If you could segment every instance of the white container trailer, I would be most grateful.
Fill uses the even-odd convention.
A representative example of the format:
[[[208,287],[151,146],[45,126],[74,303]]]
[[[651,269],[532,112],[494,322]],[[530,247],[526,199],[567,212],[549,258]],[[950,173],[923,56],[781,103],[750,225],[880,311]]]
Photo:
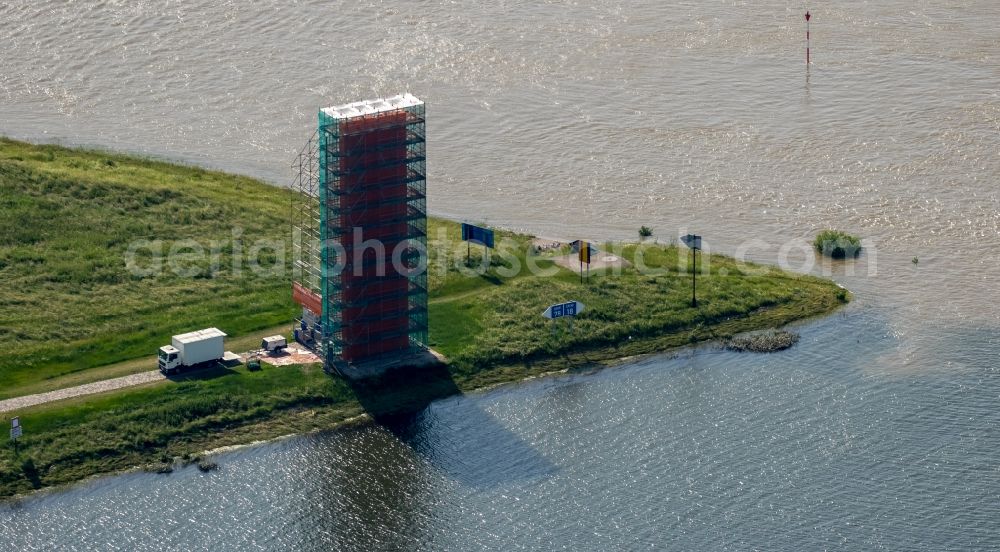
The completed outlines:
[[[173,336],[171,345],[164,346],[159,349],[158,364],[161,371],[166,374],[175,373],[179,370],[222,360],[224,355],[224,341],[225,333],[216,328],[205,329]]]
[[[270,353],[283,351],[287,346],[287,341],[285,337],[281,335],[274,335],[262,339],[261,348],[265,351]]]

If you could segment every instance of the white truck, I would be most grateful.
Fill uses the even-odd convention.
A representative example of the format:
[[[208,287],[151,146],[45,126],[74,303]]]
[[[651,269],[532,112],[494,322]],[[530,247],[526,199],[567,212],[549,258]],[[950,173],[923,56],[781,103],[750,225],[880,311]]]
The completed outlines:
[[[158,358],[159,370],[165,374],[172,374],[184,369],[210,364],[222,360],[225,354],[224,349],[224,341],[225,333],[216,328],[210,328],[172,336],[172,344],[159,347]]]

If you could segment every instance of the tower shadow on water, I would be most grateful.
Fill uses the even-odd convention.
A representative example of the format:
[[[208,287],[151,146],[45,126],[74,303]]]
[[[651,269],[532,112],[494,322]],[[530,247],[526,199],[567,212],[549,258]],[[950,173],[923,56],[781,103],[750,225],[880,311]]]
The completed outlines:
[[[394,371],[377,378],[348,382],[362,406],[378,425],[391,433],[445,476],[467,487],[480,488],[494,488],[518,482],[544,479],[557,472],[557,466],[493,415],[483,410],[474,396],[467,396],[459,389],[446,365],[439,364],[416,371]]]

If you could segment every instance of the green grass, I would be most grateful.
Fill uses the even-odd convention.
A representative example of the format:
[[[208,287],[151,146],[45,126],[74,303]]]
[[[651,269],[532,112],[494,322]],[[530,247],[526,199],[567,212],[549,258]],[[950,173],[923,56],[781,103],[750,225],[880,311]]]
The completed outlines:
[[[840,259],[857,257],[860,253],[862,247],[860,239],[842,231],[830,230],[824,230],[817,235],[813,244],[815,249],[819,252],[827,256]]]
[[[205,371],[178,383],[164,382],[120,392],[38,406],[20,413],[25,422],[25,433],[18,456],[9,444],[0,448],[0,496],[8,496],[44,486],[73,482],[93,474],[121,470],[153,461],[169,462],[171,458],[191,454],[213,446],[246,442],[330,425],[329,416],[336,415],[337,422],[362,412],[344,381],[328,377],[318,366],[273,368],[252,372],[244,369]],[[25,473],[23,464],[28,459],[39,471],[37,478]],[[317,414],[314,409],[326,406],[325,412]]]
[[[246,347],[260,332],[289,321],[293,313],[287,272],[269,275],[232,271],[233,247],[220,247],[219,270],[212,276],[181,277],[168,271],[147,277],[135,277],[125,268],[125,252],[134,237],[163,241],[165,249],[183,239],[226,242],[238,226],[247,245],[258,239],[286,240],[290,193],[247,178],[101,152],[74,150],[0,140],[0,277],[6,284],[0,291],[0,346],[15,353],[0,357],[0,399],[155,367],[150,355],[175,332],[214,325],[234,336],[231,347]],[[698,308],[690,307],[690,272],[686,250],[653,244],[600,245],[634,264],[614,275],[595,272],[587,283],[552,261],[562,250],[531,256],[530,237],[500,230],[488,270],[470,276],[458,223],[433,218],[428,221],[429,344],[450,358],[449,368],[426,385],[441,390],[467,390],[557,370],[610,363],[624,357],[780,325],[831,311],[849,299],[848,293],[828,281],[712,255],[699,260]],[[427,390],[412,389],[366,396],[313,366],[206,372],[191,378],[42,405],[18,412],[26,429],[20,452],[0,446],[0,497],[218,447],[335,425],[377,403],[381,409],[419,396]],[[540,315],[548,304],[576,299],[587,307],[572,323],[547,321]],[[483,247],[471,247],[471,266],[480,266]],[[551,274],[538,277],[529,264]]]
[[[535,361],[577,350],[612,346],[631,339],[646,339],[666,333],[676,333],[749,315],[760,310],[812,301],[820,313],[847,299],[845,292],[827,281],[812,277],[788,274],[769,267],[738,263],[733,259],[718,255],[699,260],[698,308],[691,308],[691,275],[686,265],[678,264],[680,252],[676,246],[628,245],[620,253],[633,263],[640,257],[648,269],[641,273],[633,267],[624,269],[620,275],[595,275],[587,284],[580,284],[576,275],[563,269],[555,278],[521,277],[505,280],[500,285],[446,302],[434,302],[431,306],[431,339],[434,346],[450,358],[457,369],[468,373],[488,369],[493,365]],[[540,314],[548,304],[576,299],[586,305],[586,310],[574,320],[571,332],[565,320],[555,324]],[[705,275],[702,263],[708,263],[709,273]],[[553,335],[553,324],[560,330]]]
[[[232,228],[239,228],[244,245],[263,238],[286,240],[290,193],[243,177],[113,154],[33,145],[0,139],[0,282],[0,348],[8,353],[0,357],[0,398],[17,396],[21,386],[119,361],[149,355],[171,335],[194,328],[216,326],[234,336],[286,322],[294,312],[285,275],[260,276],[246,268],[236,275],[233,268]],[[201,270],[197,277],[182,277],[169,270],[147,277],[134,276],[126,267],[125,254],[134,239],[161,240],[164,252],[187,238],[209,248],[212,240],[219,241],[218,270],[210,276],[208,258],[199,267],[177,266]]]

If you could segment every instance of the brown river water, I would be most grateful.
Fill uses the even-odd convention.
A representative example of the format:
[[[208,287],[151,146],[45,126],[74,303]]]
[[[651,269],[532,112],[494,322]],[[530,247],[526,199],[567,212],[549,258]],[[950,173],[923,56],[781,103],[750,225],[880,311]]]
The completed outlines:
[[[633,239],[640,224],[651,226],[660,242],[696,231],[711,249],[832,277],[855,293],[856,301],[839,315],[801,325],[803,342],[781,356],[747,357],[698,349],[591,376],[568,376],[435,403],[410,425],[297,439],[235,453],[217,473],[119,477],[0,509],[0,540],[20,549],[408,549],[995,549],[1000,548],[1000,291],[997,280],[1000,258],[1000,3],[989,0],[803,2],[419,1],[394,2],[14,1],[0,5],[0,133],[14,138],[131,151],[255,176],[279,186],[291,183],[291,160],[312,133],[318,107],[409,91],[427,102],[429,208],[432,213],[565,238]],[[865,253],[856,262],[820,262],[806,243],[822,228],[839,228],[865,238]],[[811,9],[812,66],[805,67],[805,9]]]

